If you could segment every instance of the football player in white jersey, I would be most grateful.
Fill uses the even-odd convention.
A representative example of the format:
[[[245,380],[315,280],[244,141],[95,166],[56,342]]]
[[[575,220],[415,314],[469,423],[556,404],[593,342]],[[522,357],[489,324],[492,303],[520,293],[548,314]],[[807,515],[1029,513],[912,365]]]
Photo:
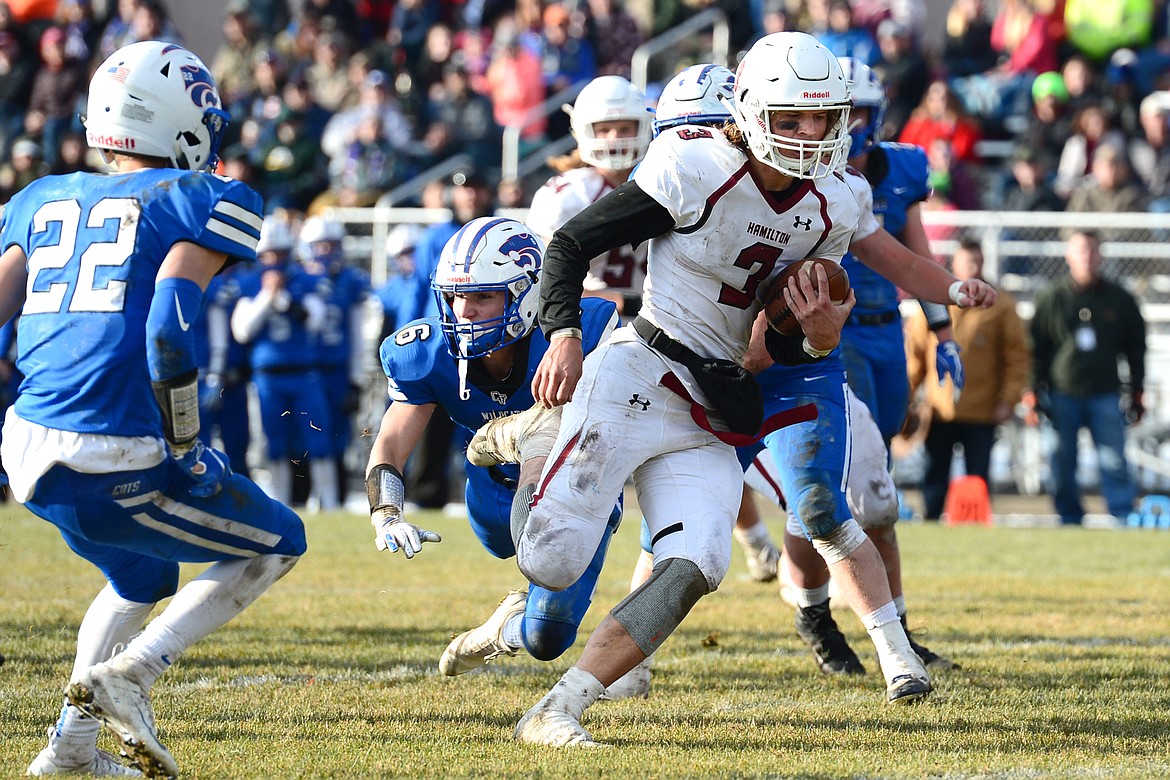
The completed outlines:
[[[664,132],[654,141],[633,179],[573,218],[555,234],[548,251],[540,320],[552,343],[532,383],[538,404],[565,407],[559,433],[536,484],[522,470],[513,525],[520,568],[530,580],[555,589],[571,585],[584,569],[605,525],[606,510],[631,474],[653,538],[655,565],[650,579],[615,607],[592,634],[578,663],[522,718],[514,733],[518,740],[551,745],[593,744],[579,718],[608,686],[657,649],[701,597],[717,588],[729,566],[731,530],[742,489],[742,473],[732,445],[810,418],[810,403],[766,419],[760,386],[739,364],[748,349],[764,286],[790,263],[814,256],[840,261],[860,220],[856,198],[837,171],[848,150],[848,93],[840,65],[827,49],[805,33],[785,32],[762,37],[740,63],[732,104],[736,124],[724,130],[685,125]],[[808,530],[875,640],[891,701],[914,701],[930,692],[929,676],[908,643],[891,599],[879,554],[844,507],[843,497]],[[582,362],[579,301],[589,259],[611,247],[650,240],[643,312]],[[793,379],[818,378],[819,363],[834,353],[854,298],[838,304],[816,291],[828,288],[823,269],[791,279],[784,294],[804,332],[789,339],[769,330],[766,347],[776,361],[793,367]],[[480,437],[492,445],[511,429],[524,455],[528,428],[519,414],[511,423],[484,427]],[[838,481],[844,470],[844,445],[839,432],[822,446],[840,449]],[[932,281],[946,295],[948,273]]]
[[[534,194],[527,218],[528,225],[547,243],[563,224],[582,210],[626,181],[631,172],[644,156],[651,139],[651,117],[643,90],[622,77],[611,75],[596,78],[583,88],[572,106],[562,107],[569,115],[577,147],[568,155],[549,159],[548,164],[557,173]],[[637,247],[619,246],[593,258],[584,283],[585,295],[606,298],[615,302],[621,315],[628,318],[636,315],[640,306],[646,267],[646,248],[644,244]]]

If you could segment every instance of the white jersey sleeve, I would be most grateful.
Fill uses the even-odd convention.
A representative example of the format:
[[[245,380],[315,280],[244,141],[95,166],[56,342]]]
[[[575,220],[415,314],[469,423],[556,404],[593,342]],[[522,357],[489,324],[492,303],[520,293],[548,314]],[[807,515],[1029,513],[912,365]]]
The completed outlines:
[[[555,232],[573,217],[613,189],[600,173],[590,166],[570,170],[551,179],[534,195],[526,223],[548,244]],[[583,285],[585,290],[591,292],[605,291],[640,294],[644,283],[646,262],[646,247],[620,246],[591,259],[589,271]]]
[[[852,241],[860,241],[876,233],[882,227],[873,213],[873,194],[871,185],[860,172],[852,168],[847,168],[844,174],[845,181],[854,195],[859,209],[859,215],[858,226],[852,237]]]

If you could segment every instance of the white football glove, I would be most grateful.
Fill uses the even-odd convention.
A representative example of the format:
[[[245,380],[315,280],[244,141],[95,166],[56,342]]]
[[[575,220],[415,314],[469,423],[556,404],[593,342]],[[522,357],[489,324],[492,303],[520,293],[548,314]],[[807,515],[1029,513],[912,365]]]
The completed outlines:
[[[438,543],[442,541],[438,533],[424,530],[404,520],[397,514],[392,514],[385,509],[379,509],[371,513],[371,521],[375,531],[375,544],[378,550],[388,550],[393,553],[401,549],[409,560],[421,551],[423,542]]]

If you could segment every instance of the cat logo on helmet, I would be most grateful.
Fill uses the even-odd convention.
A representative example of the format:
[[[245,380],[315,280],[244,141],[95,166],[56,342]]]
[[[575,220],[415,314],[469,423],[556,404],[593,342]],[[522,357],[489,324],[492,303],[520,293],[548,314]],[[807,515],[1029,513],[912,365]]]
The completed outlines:
[[[214,80],[205,64],[184,47],[157,41],[140,41],[118,49],[97,67],[91,80],[83,122],[88,143],[93,148],[160,158],[179,169],[213,171],[218,163],[218,151],[224,129],[230,117],[220,107],[221,103]]]
[[[539,237],[525,224],[513,219],[498,217],[480,217],[467,223],[450,238],[442,251],[431,285],[440,310],[440,322],[450,354],[461,361],[481,357],[515,342],[529,334],[535,326],[540,293],[540,276],[544,247]],[[502,290],[505,298],[503,312],[499,316],[473,321],[460,321],[453,308],[455,295]]]

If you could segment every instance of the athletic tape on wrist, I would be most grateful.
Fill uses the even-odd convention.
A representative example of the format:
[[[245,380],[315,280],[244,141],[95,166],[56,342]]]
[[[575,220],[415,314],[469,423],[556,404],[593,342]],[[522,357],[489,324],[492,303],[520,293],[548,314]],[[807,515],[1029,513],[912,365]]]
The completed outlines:
[[[381,510],[386,510],[387,514],[401,515],[402,508],[404,503],[404,486],[402,474],[397,468],[389,464],[378,464],[372,468],[366,480],[367,495],[371,513]]]

